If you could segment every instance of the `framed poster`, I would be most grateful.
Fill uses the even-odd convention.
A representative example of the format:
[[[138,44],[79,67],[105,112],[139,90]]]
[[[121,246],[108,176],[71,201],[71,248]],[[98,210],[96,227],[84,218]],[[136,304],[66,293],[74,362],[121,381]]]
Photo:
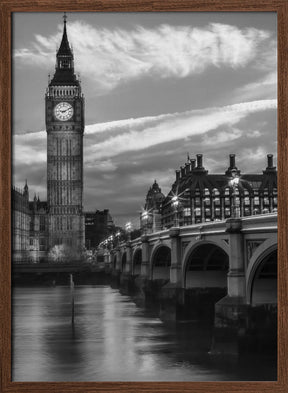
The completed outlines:
[[[3,392],[86,391],[171,391],[284,392],[287,388],[287,261],[286,152],[287,96],[287,4],[282,1],[236,1],[201,3],[196,1],[166,2],[78,2],[76,6],[67,3],[12,1],[1,3],[1,46],[3,57],[1,68],[1,271],[1,383]]]

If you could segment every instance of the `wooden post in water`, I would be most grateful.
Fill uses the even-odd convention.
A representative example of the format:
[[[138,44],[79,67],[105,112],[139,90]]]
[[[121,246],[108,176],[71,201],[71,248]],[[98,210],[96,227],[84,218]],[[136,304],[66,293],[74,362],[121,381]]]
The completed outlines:
[[[70,282],[71,298],[71,321],[73,327],[74,324],[74,286],[73,275],[74,274],[70,273]]]

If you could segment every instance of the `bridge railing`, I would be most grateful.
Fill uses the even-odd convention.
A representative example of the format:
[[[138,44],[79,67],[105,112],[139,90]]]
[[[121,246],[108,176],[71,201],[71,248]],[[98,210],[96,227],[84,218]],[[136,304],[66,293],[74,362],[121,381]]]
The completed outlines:
[[[201,223],[185,225],[177,227],[180,231],[180,235],[191,234],[200,235],[205,233],[218,232],[222,232],[226,230],[226,224],[228,219],[224,219],[226,220],[209,221]],[[241,217],[242,224],[243,230],[248,229],[251,227],[256,228],[277,229],[277,213],[276,212],[272,213],[266,213]],[[173,227],[165,229],[155,232],[148,233],[137,238],[132,240],[130,243],[132,247],[137,245],[141,243],[142,236],[144,236],[150,241],[161,239],[169,238],[169,233]],[[125,240],[123,243],[119,244],[120,248],[126,245]]]

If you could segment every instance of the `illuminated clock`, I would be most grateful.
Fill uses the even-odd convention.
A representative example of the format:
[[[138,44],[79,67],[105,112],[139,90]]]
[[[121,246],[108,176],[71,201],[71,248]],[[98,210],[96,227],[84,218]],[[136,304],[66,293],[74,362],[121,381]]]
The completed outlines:
[[[70,119],[73,115],[73,109],[72,105],[66,102],[61,102],[57,104],[54,109],[54,114],[57,119],[61,121],[66,121]]]

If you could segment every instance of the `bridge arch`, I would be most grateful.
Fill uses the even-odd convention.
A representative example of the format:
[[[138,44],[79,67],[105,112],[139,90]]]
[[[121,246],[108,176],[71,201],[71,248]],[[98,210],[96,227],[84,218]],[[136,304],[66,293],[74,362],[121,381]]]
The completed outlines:
[[[121,261],[121,272],[125,272],[126,265],[127,259],[127,253],[126,251],[122,254]]]
[[[171,256],[171,248],[167,245],[163,244],[159,244],[154,248],[152,253],[151,256],[151,276],[152,280],[159,279],[170,279]]]
[[[138,275],[141,273],[142,255],[142,249],[139,247],[138,249],[137,247],[133,254],[132,261],[132,275]]]
[[[116,252],[113,256],[113,270],[116,270],[117,266],[117,256]]]
[[[187,289],[194,288],[221,288],[227,290],[227,275],[229,268],[229,264],[228,247],[224,246],[224,244],[218,242],[202,241],[190,245],[184,256],[183,262],[182,279],[183,279],[182,286]]]
[[[248,303],[254,305],[258,304],[277,303],[277,243],[272,239],[268,239],[257,248],[250,261],[247,271],[247,283],[246,290]]]

